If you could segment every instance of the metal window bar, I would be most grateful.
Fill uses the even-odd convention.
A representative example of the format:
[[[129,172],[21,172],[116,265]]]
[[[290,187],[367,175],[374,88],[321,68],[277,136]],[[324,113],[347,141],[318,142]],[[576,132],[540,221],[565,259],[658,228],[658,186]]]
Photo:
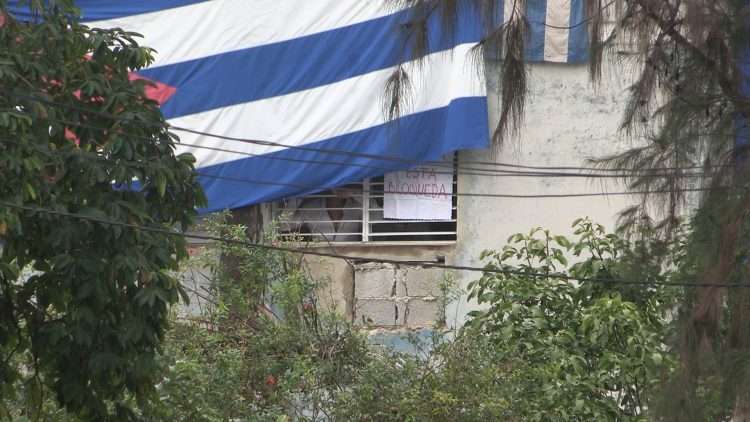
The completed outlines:
[[[443,221],[397,220],[384,218],[384,177],[381,176],[320,193],[299,198],[289,198],[272,204],[273,216],[278,222],[278,229],[282,239],[316,243],[340,243],[344,242],[369,243],[445,242],[457,240],[457,197],[453,195],[451,218]],[[454,170],[453,183],[454,194],[457,191],[457,178]]]
[[[363,204],[362,217],[363,217],[362,224],[362,242],[370,242],[370,213],[369,209],[370,203],[370,191],[371,187],[369,178],[363,184],[363,199],[362,206]]]

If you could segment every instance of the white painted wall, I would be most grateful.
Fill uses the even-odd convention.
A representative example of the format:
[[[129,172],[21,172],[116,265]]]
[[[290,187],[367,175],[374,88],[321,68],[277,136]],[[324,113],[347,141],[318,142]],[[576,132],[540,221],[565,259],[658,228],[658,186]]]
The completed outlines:
[[[461,152],[460,161],[490,161],[539,166],[586,166],[585,159],[621,152],[629,146],[618,135],[617,130],[625,104],[627,82],[620,79],[618,67],[611,65],[605,67],[605,78],[597,88],[590,84],[586,65],[533,64],[529,82],[530,89],[523,127],[517,139],[509,139],[500,152],[494,154],[489,150]],[[450,264],[480,266],[479,255],[484,249],[500,249],[511,234],[527,231],[536,226],[545,227],[558,234],[571,234],[570,224],[578,217],[588,216],[610,229],[614,228],[617,213],[627,206],[632,197],[623,196],[538,199],[519,199],[460,197],[458,209],[458,241],[450,260]],[[565,178],[495,177],[458,175],[458,192],[524,194],[549,194],[620,191],[625,189],[613,182],[603,185],[601,180]],[[490,69],[487,73],[490,108],[490,123],[493,128],[499,116],[499,101],[498,74]],[[477,306],[463,301],[450,306],[446,315],[455,317],[448,323],[461,324],[467,312]],[[461,288],[482,274],[463,272],[457,274]]]

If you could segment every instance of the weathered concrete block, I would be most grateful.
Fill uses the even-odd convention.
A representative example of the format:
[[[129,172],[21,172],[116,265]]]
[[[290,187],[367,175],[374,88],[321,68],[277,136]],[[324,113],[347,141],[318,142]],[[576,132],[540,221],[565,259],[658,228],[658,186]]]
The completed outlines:
[[[388,298],[394,296],[395,276],[395,268],[391,265],[362,265],[355,268],[354,285],[354,294],[356,298]]]
[[[441,295],[439,286],[445,275],[445,270],[437,268],[427,268],[411,267],[405,270],[405,275],[399,278],[403,285],[404,296],[415,297],[422,297],[429,296],[433,297]]]
[[[388,327],[403,326],[406,314],[406,305],[405,303],[387,299],[358,299],[355,306],[354,317],[355,324],[359,325]]]
[[[429,299],[416,299],[412,298],[408,300],[406,315],[406,325],[413,328],[420,327],[428,327],[433,326],[437,323],[437,319],[439,315],[439,301],[433,298]]]
[[[407,291],[407,281],[409,270],[405,267],[400,267],[395,269],[395,296],[397,297],[404,298],[408,296]]]

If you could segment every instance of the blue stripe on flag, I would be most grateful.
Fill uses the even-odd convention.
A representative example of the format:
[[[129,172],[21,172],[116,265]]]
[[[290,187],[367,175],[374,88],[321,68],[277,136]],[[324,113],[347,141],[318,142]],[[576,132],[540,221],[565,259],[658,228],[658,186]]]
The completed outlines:
[[[568,63],[581,63],[585,62],[589,59],[588,38],[588,26],[586,22],[585,0],[571,0],[570,23],[571,28],[568,35]]]
[[[298,149],[286,149],[266,155],[243,159],[197,169],[199,173],[235,180],[201,177],[201,182],[208,198],[209,207],[202,209],[202,213],[237,208],[253,204],[281,199],[285,197],[305,195],[384,174],[385,170],[377,169],[400,170],[414,167],[413,164]],[[351,151],[358,154],[397,157],[407,160],[424,161],[437,160],[446,154],[457,150],[485,148],[489,145],[486,97],[468,97],[455,100],[445,107],[407,116],[393,122],[304,146],[308,148]],[[308,161],[313,160],[367,165],[372,167],[359,167],[342,164],[306,163],[292,163],[274,157]],[[268,182],[253,184],[249,180]]]
[[[526,60],[532,62],[540,62],[544,61],[545,31],[547,0],[527,0],[526,11],[526,17],[529,23],[529,34],[526,45]]]
[[[177,88],[175,95],[161,107],[166,118],[174,118],[214,109],[282,95],[326,85],[393,66],[401,62],[404,39],[397,34],[398,27],[409,19],[409,11],[405,11],[374,20],[279,43],[235,51],[165,66],[140,70],[142,75]],[[429,51],[434,52],[446,50],[463,43],[478,42],[481,38],[481,27],[477,24],[458,24],[456,36],[448,36],[440,30],[442,22],[437,18],[429,20]]]
[[[504,23],[507,18],[505,15],[505,9],[504,4],[505,0],[494,0],[494,5],[492,6],[495,15],[491,17],[491,23],[493,28],[497,28]]]
[[[167,9],[181,7],[210,0],[129,0],[125,1],[109,0],[77,0],[74,5],[81,10],[81,22],[104,20],[112,19],[141,14],[155,12]],[[20,0],[9,0],[8,6],[11,13],[15,18],[24,21],[32,21],[39,17],[32,14],[28,4],[28,0],[24,2]],[[49,4],[49,0],[44,2]]]
[[[750,148],[750,120],[748,115],[737,111],[734,117],[735,138],[734,145],[735,158],[738,162],[734,163],[739,166],[745,166],[750,155],[747,149]],[[739,89],[740,95],[746,99],[750,97],[750,39],[747,38],[742,40],[738,48],[737,57],[739,72]],[[745,23],[746,30],[750,25],[750,23]],[[745,4],[748,5],[750,1],[745,0]]]

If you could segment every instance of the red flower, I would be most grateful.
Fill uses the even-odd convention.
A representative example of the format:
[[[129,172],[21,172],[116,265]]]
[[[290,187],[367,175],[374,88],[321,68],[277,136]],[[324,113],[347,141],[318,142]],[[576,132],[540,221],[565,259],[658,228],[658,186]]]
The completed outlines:
[[[265,384],[272,387],[276,385],[277,383],[277,378],[272,375],[268,375],[265,380]]]

